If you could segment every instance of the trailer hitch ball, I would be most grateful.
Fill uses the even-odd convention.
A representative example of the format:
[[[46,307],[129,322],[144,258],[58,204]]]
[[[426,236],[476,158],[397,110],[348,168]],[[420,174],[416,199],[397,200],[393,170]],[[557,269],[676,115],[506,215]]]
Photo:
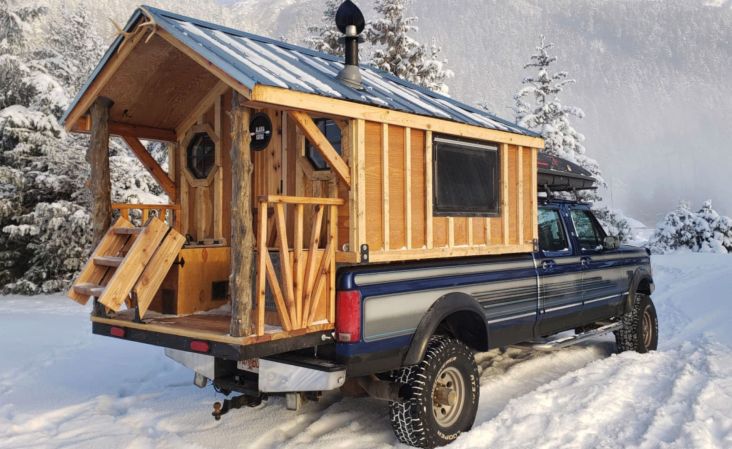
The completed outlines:
[[[217,421],[221,419],[222,411],[222,404],[219,402],[215,402],[213,405],[213,410],[212,415]]]

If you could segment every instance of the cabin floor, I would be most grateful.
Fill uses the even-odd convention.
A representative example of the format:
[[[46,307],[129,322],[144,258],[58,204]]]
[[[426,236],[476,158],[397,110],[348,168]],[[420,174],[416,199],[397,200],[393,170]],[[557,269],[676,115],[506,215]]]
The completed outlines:
[[[110,314],[106,317],[92,316],[91,321],[116,326],[126,327],[174,335],[242,345],[252,344],[284,338],[308,332],[314,332],[327,330],[333,327],[325,320],[316,322],[307,328],[297,331],[286,331],[279,325],[265,324],[264,335],[257,336],[253,324],[251,335],[243,337],[230,337],[230,323],[231,319],[230,304],[204,312],[176,315],[163,314],[152,311],[148,311],[141,322],[135,320],[135,309],[129,309]],[[254,323],[254,315],[251,322]]]

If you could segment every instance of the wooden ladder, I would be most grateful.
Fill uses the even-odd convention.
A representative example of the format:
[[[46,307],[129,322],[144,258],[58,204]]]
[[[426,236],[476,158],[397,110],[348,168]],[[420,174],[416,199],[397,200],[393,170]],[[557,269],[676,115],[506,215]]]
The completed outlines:
[[[114,311],[119,311],[123,303],[130,304],[130,298],[134,299],[138,319],[143,317],[184,243],[186,238],[157,217],[151,217],[143,227],[135,227],[126,219],[121,217],[110,227],[66,295],[80,304],[86,304],[90,297],[95,297],[99,303]]]

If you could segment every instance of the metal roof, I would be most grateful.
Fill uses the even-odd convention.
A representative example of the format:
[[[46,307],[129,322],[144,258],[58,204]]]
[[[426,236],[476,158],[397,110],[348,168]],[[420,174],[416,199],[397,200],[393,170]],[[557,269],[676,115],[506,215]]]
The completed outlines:
[[[345,64],[340,58],[283,42],[180,15],[148,6],[144,6],[134,12],[124,30],[131,31],[143,14],[148,15],[164,30],[246,87],[252,89],[259,84],[349,101],[497,130],[533,136],[538,134],[444,95],[439,94],[401,79],[389,73],[367,65],[360,65],[364,89],[359,90],[349,87],[338,80],[336,76]],[[123,40],[119,36],[107,52],[87,83],[67,111],[71,111],[80,97]]]

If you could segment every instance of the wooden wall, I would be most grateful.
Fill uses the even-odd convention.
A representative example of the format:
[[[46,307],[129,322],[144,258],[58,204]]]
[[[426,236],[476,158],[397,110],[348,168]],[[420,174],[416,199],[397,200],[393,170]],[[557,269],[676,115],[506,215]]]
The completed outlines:
[[[365,203],[362,208],[364,215],[361,225],[365,227],[364,238],[369,247],[371,262],[382,261],[481,254],[493,254],[532,251],[536,230],[536,192],[535,163],[536,149],[500,144],[501,178],[501,196],[500,217],[433,217],[432,212],[432,132],[366,121],[364,127],[364,160],[363,175]]]

